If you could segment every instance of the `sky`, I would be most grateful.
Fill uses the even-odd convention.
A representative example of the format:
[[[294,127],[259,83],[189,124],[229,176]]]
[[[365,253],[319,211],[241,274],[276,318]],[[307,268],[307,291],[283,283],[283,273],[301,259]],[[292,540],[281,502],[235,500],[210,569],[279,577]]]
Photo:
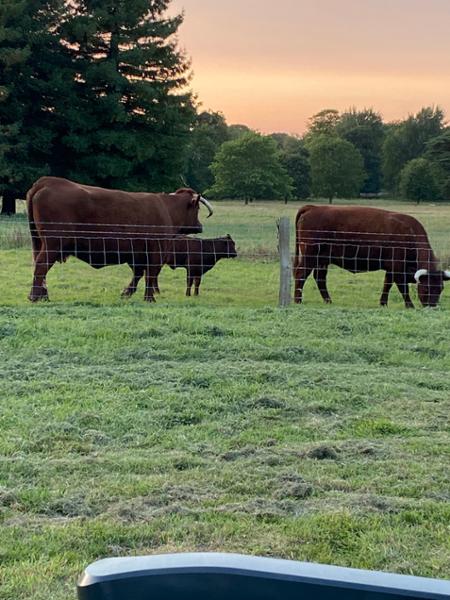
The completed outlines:
[[[353,106],[358,108],[371,107],[380,112],[386,121],[401,119],[427,105],[439,105],[450,115],[450,0],[271,0],[172,0],[171,12],[184,10],[185,20],[179,31],[179,43],[192,60],[193,79],[191,85],[203,109],[223,112],[228,123],[242,123],[262,132],[284,131],[290,133],[303,133],[310,116],[326,108],[335,108],[341,111]]]

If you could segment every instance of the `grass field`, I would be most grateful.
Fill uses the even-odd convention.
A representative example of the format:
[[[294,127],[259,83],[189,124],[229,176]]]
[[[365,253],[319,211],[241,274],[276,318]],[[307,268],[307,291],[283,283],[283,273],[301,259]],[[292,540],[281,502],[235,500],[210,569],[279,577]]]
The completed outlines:
[[[450,577],[450,288],[445,289],[439,310],[404,311],[397,293],[392,292],[392,305],[386,310],[377,307],[383,277],[381,273],[354,276],[334,268],[330,278],[331,306],[323,306],[312,282],[308,282],[305,305],[277,310],[278,278],[275,219],[284,214],[294,216],[297,206],[266,203],[249,207],[223,202],[205,229],[204,236],[231,233],[243,258],[221,262],[204,280],[201,298],[184,299],[184,274],[164,271],[157,306],[144,304],[141,289],[130,302],[117,299],[130,274],[126,266],[95,271],[73,259],[51,271],[48,281],[52,303],[31,306],[26,299],[31,281],[31,262],[23,220],[0,222],[0,360],[2,376],[0,380],[0,599],[75,599],[75,581],[85,565],[99,557],[189,550],[234,551],[437,577]],[[425,223],[438,256],[449,259],[450,206],[400,206]]]

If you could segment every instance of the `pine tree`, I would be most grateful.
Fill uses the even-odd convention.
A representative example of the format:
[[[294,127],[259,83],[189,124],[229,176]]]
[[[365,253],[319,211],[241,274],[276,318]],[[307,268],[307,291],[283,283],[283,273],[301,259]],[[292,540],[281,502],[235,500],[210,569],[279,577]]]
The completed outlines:
[[[72,4],[70,17],[63,27],[63,43],[72,55],[76,93],[76,99],[65,114],[66,130],[61,137],[62,148],[58,155],[63,158],[54,170],[76,180],[111,187],[130,189],[162,190],[180,186],[180,176],[184,170],[184,151],[195,114],[190,93],[185,90],[188,79],[189,62],[177,46],[176,33],[182,22],[182,15],[171,17],[165,16],[170,0],[80,0]]]
[[[0,7],[0,193],[3,197],[2,213],[15,213],[15,199],[23,196],[31,183],[42,174],[48,173],[55,135],[55,101],[59,95],[63,73],[64,52],[60,49],[55,26],[60,22],[65,3],[61,0],[48,0],[44,3],[38,0],[2,0]]]

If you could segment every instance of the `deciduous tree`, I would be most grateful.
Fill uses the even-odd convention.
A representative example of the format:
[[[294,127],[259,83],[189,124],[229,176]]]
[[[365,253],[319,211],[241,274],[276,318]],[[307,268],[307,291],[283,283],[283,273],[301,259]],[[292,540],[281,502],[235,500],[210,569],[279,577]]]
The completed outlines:
[[[186,180],[189,186],[198,191],[202,191],[211,186],[214,179],[210,168],[216,153],[222,143],[228,140],[228,128],[224,117],[221,113],[204,111],[197,116],[190,140],[186,150]]]
[[[244,199],[246,203],[250,200],[257,199],[284,199],[292,194],[292,181],[282,164],[277,144],[269,137],[250,132],[237,139],[226,142],[220,148],[212,165],[215,181],[208,193],[218,198],[237,198]]]
[[[401,196],[406,199],[414,201],[418,204],[422,201],[433,201],[439,199],[439,186],[435,170],[431,162],[424,158],[418,158],[410,161],[405,165],[401,172],[399,188]]]
[[[438,107],[425,107],[415,115],[411,115],[405,120],[389,128],[388,132],[384,141],[382,151],[382,157],[384,184],[390,190],[394,192],[398,190],[400,174],[405,164],[411,160],[422,156],[425,152],[429,141],[443,132],[444,126],[444,112]]]
[[[341,114],[340,118],[336,125],[335,131],[339,136],[353,144],[360,152],[364,161],[364,166],[367,176],[362,188],[360,191],[364,193],[378,193],[381,188],[381,150],[385,132],[381,116],[372,109],[366,109],[359,111],[353,108]]]
[[[363,159],[361,153],[351,143],[336,136],[319,135],[309,146],[311,170],[312,190],[316,196],[328,198],[330,205],[334,197],[350,197],[358,195],[366,175],[363,165]]]

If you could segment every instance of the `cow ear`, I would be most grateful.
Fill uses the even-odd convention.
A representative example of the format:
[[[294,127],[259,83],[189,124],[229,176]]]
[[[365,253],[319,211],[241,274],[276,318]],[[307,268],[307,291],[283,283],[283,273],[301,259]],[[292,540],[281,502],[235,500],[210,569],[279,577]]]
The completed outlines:
[[[199,202],[200,202],[201,195],[197,193],[192,193],[192,198],[191,202],[193,206],[199,206]]]

